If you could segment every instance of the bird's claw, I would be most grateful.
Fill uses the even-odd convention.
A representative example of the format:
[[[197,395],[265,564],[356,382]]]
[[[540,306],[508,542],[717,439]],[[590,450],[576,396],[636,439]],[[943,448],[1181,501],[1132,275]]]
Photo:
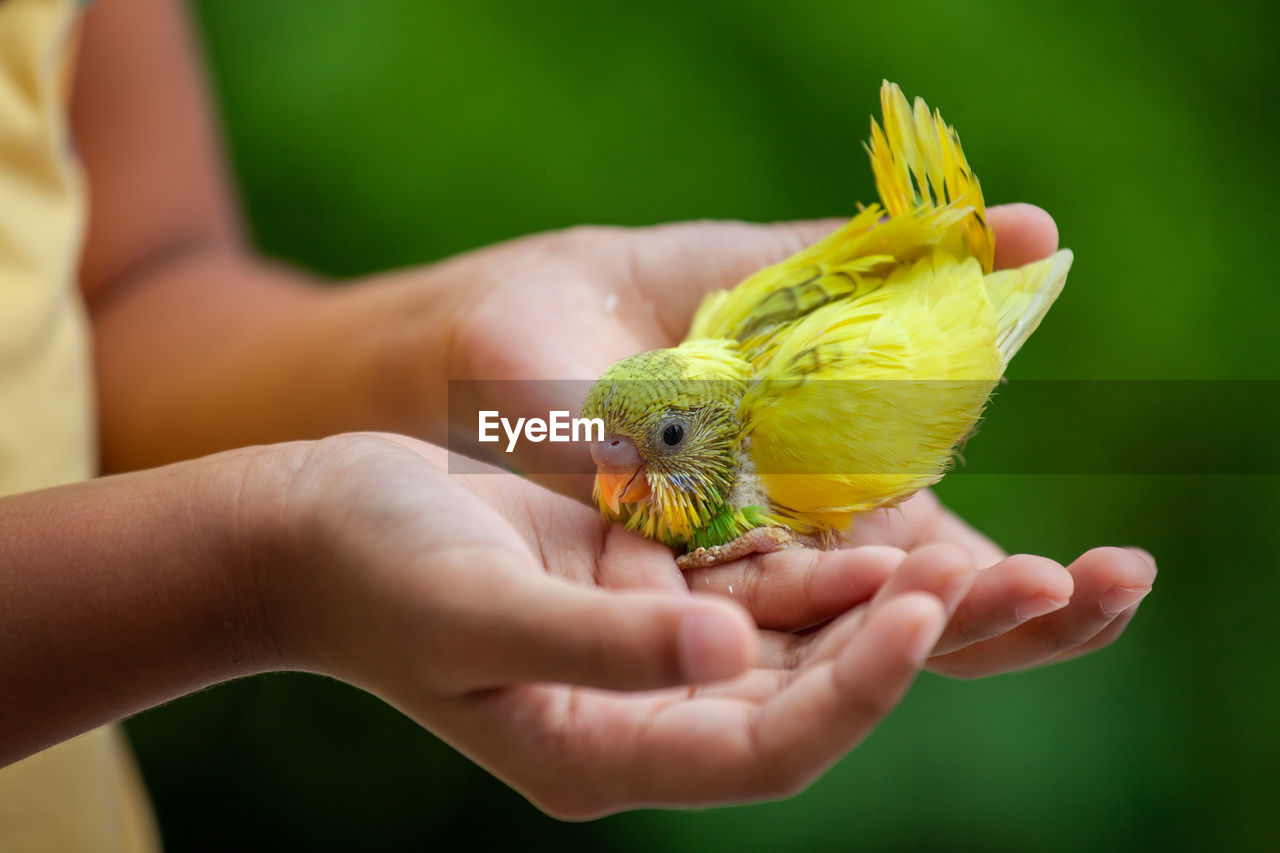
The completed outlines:
[[[726,543],[708,548],[699,548],[678,557],[676,561],[679,568],[685,570],[708,567],[728,562],[756,553],[772,553],[780,550],[805,547],[788,529],[781,527],[757,527]]]

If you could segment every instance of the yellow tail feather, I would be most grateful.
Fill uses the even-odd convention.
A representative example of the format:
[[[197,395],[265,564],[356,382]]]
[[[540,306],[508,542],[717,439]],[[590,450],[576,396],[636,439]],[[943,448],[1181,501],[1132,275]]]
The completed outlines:
[[[937,110],[931,113],[922,98],[916,98],[913,109],[897,85],[885,80],[882,85],[881,94],[884,130],[871,118],[871,144],[868,148],[879,194],[886,212],[895,217],[922,207],[941,207],[972,208],[959,228],[965,252],[978,258],[984,272],[991,272],[994,256],[994,235],[985,220],[985,207],[979,183],[969,167],[954,128],[946,124]]]

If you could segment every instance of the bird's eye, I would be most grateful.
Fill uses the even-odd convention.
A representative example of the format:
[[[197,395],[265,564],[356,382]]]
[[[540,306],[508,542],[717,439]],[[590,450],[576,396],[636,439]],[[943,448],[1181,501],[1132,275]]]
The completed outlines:
[[[663,442],[670,447],[675,447],[684,439],[684,429],[682,425],[678,423],[671,423],[666,426],[662,433]]]

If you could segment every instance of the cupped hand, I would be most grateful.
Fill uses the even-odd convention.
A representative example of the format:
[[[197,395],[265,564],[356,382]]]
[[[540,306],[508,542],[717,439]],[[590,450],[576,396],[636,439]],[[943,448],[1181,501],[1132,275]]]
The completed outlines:
[[[965,549],[981,568],[964,602],[960,605],[928,661],[929,669],[956,677],[976,677],[1068,660],[1104,647],[1119,637],[1152,587],[1157,572],[1154,557],[1140,548],[1098,547],[1085,552],[1065,567],[1049,558],[1027,554],[1008,555],[942,505],[931,492],[921,492],[896,509],[865,518],[852,532],[850,547],[873,543],[911,550],[943,543]]]
[[[468,298],[451,333],[449,351],[451,448],[483,456],[492,446],[475,444],[477,410],[496,410],[506,417],[547,417],[550,410],[578,411],[591,384],[613,362],[642,351],[678,345],[699,302],[710,291],[730,287],[755,270],[786,257],[838,226],[840,219],[771,225],[708,221],[635,228],[589,226],[529,237],[483,251],[467,269]],[[524,443],[511,455],[500,453],[486,458],[529,474],[543,484],[584,501],[590,498],[592,463],[583,443]]]
[[[575,408],[586,385],[545,380],[594,380],[611,362],[639,351],[678,344],[699,301],[707,292],[731,286],[760,267],[780,260],[839,225],[841,219],[769,225],[728,222],[698,222],[637,229],[587,228],[534,237],[511,246],[507,262],[482,281],[455,339],[454,375],[475,379],[514,379],[527,381],[475,384],[491,395],[489,406],[524,416]],[[898,509],[858,519],[851,534],[851,546],[873,545],[910,551],[927,544],[950,544],[964,549],[984,568],[929,659],[930,668],[953,676],[974,677],[1067,659],[1102,647],[1120,635],[1154,581],[1155,563],[1146,552],[1122,548],[1094,548],[1066,567],[1044,557],[1006,554],[947,510],[930,492],[922,492]],[[741,602],[767,627],[791,630],[828,619],[859,600],[864,566],[856,555],[849,562],[795,554],[782,558],[751,559],[687,574],[690,588],[729,596]],[[990,207],[987,218],[996,232],[996,268],[1016,267],[1051,254],[1059,245],[1056,225],[1046,212],[1028,204]],[[592,466],[578,444],[526,444],[514,467],[530,470],[590,471]],[[554,487],[585,499],[591,477],[580,474],[540,479]],[[802,585],[809,590],[802,604],[788,592]]]
[[[804,635],[758,630],[744,609],[722,597],[691,593],[668,549],[603,523],[595,511],[509,474],[452,477],[442,472],[443,453],[407,438],[364,435],[328,439],[315,445],[293,470],[283,511],[294,522],[286,545],[298,559],[267,564],[259,583],[282,659],[359,685],[403,710],[556,816],[581,819],[633,807],[734,802],[789,795],[804,786],[861,740],[899,701],[973,579],[973,558],[955,546],[936,546],[905,555],[890,547],[846,553],[772,555],[770,580],[783,594],[766,602],[780,621],[793,622],[821,608],[800,580],[823,575],[825,561],[837,561],[847,613]]]
[[[761,268],[782,260],[843,224],[842,218],[767,224],[728,221],[701,221],[636,228],[586,226],[527,237],[464,256],[438,272],[466,294],[449,334],[450,413],[456,450],[484,452],[493,446],[476,444],[477,409],[497,410],[505,417],[546,417],[551,410],[577,411],[589,387],[613,362],[642,351],[680,344],[698,305],[707,293],[731,287]],[[1013,204],[988,209],[988,220],[996,231],[996,266],[1016,266],[1048,255],[1057,247],[1057,228],[1047,213],[1032,205]],[[497,461],[537,477],[551,487],[586,501],[590,494],[592,464],[583,443],[525,443]]]

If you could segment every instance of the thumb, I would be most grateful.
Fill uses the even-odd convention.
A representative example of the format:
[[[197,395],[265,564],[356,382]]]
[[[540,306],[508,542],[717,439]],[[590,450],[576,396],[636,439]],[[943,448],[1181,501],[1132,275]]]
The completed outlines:
[[[987,212],[987,219],[994,231],[996,240],[995,269],[1012,269],[1045,258],[1054,253],[1058,247],[1058,228],[1052,217],[1044,210],[1034,205],[1023,203],[1012,203],[989,208]]]
[[[696,287],[701,292],[733,287],[744,278],[762,268],[781,261],[825,236],[846,222],[847,217],[771,223],[707,220],[659,225],[634,230],[643,251],[636,259],[638,278],[670,275],[673,271],[681,274],[686,285]]]
[[[731,288],[756,271],[782,260],[822,238],[848,220],[842,219],[816,220],[763,224],[734,221],[701,221],[669,224],[629,230],[627,269],[635,286],[652,298],[666,329],[683,331],[702,298],[709,292]]]
[[[640,290],[661,297],[656,306],[667,329],[682,330],[704,295],[713,291],[730,288],[761,268],[777,263],[815,242],[849,221],[845,217],[760,224],[737,221],[699,221],[661,225],[631,230],[629,271]],[[1057,226],[1047,212],[1031,204],[1008,204],[989,207],[986,215],[996,234],[996,268],[1016,267],[1052,254],[1058,246]]]
[[[618,690],[638,690],[724,679],[741,673],[755,661],[755,628],[744,610],[721,598],[641,591],[608,591],[543,577],[497,599],[478,629],[466,633],[465,666],[455,668],[450,687],[460,692],[524,682],[556,682]]]
[[[685,263],[688,276],[706,290],[730,288],[759,269],[781,261],[816,242],[847,222],[847,218],[824,219],[768,223],[755,223],[736,221],[703,221],[657,226],[655,262],[662,263],[672,254]]]

